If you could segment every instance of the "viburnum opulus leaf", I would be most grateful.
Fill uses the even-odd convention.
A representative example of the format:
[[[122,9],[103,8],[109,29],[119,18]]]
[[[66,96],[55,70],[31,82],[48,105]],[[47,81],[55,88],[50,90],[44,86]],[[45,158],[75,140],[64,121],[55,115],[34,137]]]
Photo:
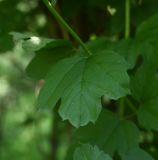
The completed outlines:
[[[138,51],[139,49],[139,54],[142,54],[145,61],[146,60],[150,60],[153,65],[157,65],[158,53],[158,35],[158,29],[157,31],[158,25],[158,14],[155,14],[146,20],[137,28],[135,40],[137,45]]]
[[[45,79],[46,76],[52,66],[62,59],[70,56],[74,54],[75,53],[74,49],[71,44],[67,41],[63,40],[53,40],[47,44],[43,47],[35,52],[35,55],[31,62],[29,64],[26,69],[27,73],[31,78],[36,79]],[[39,68],[40,66],[40,70]]]
[[[53,108],[59,99],[61,98],[61,105],[59,109],[59,112],[63,120],[68,120],[76,127],[83,126],[90,122],[95,122],[101,110],[101,106],[100,99],[102,95],[106,96],[108,98],[113,99],[117,99],[129,93],[129,88],[128,84],[129,82],[129,78],[127,73],[128,65],[122,57],[116,53],[112,51],[107,50],[103,50],[97,53],[96,53],[89,57],[81,56],[82,55],[79,50],[78,56],[74,56],[70,58],[63,59],[51,68],[46,78],[46,82],[42,89],[38,98],[38,107],[44,109],[49,108]]]
[[[148,62],[147,64],[143,64],[138,70],[131,80],[131,89],[133,97],[139,102],[140,106],[139,105],[138,115],[138,119],[140,124],[144,127],[148,129],[153,129],[158,130],[158,88],[158,77],[157,68],[158,67],[154,66]]]
[[[132,69],[135,65],[139,51],[138,53],[138,49],[136,43],[134,39],[124,39],[117,41],[115,41],[105,37],[97,37],[96,39],[87,43],[88,48],[90,48],[95,53],[101,52],[101,51],[106,49],[115,51],[116,52],[123,57],[124,57],[124,58],[129,64],[129,68]]]
[[[36,53],[34,57],[29,64],[26,69],[27,75],[34,79],[45,79],[46,76],[52,66],[62,59],[70,56],[74,54],[74,52],[73,48],[69,47],[70,46],[54,47],[53,46],[51,47],[49,46],[48,48],[46,47],[43,48],[38,51],[36,51]],[[40,70],[39,68],[40,66]]]
[[[134,148],[128,152],[122,155],[122,160],[155,160],[151,157],[152,156],[148,154],[148,153],[141,149],[137,147],[138,148]]]
[[[103,110],[100,116],[96,122],[95,124],[90,124],[84,127],[79,128],[74,134],[74,141],[72,147],[69,149],[72,151],[78,143],[88,143],[94,145],[96,145],[102,150],[106,153],[112,156],[117,152],[121,157],[124,160],[140,160],[141,158],[152,160],[152,157],[146,152],[139,147],[139,136],[140,134],[138,129],[135,124],[127,120],[122,120],[115,114],[109,111],[105,110]],[[71,156],[68,158],[71,160]]]
[[[62,39],[53,39],[41,37],[34,35],[31,33],[24,33],[14,32],[10,32],[10,35],[12,35],[14,40],[14,41],[18,41],[22,42],[22,46],[25,51],[30,52],[40,51],[42,48],[45,52],[46,48],[47,50],[48,48],[50,53],[50,49],[55,48],[64,47],[68,47],[73,48],[72,43],[70,41]]]
[[[25,33],[11,32],[10,34],[13,36],[15,41],[20,41],[22,44],[23,49],[28,53],[36,52],[33,58],[29,64],[26,69],[26,71],[29,77],[36,80],[45,79],[46,74],[50,71],[49,70],[55,63],[64,58],[74,54],[75,51],[73,47],[71,42],[66,40],[58,39],[54,39],[39,37],[34,35],[30,33]]]
[[[150,17],[142,23],[140,24],[142,25],[138,26],[136,33],[136,35],[137,39],[138,39],[143,42],[145,41],[143,40],[148,41],[153,41],[153,39],[157,40],[158,32],[157,28],[158,26],[158,20],[157,22],[158,18],[158,14],[156,14]]]
[[[112,158],[108,155],[103,152],[104,151],[98,150],[100,149],[96,146],[94,146],[94,147],[88,144],[84,144],[79,147],[77,148],[76,149],[74,153],[73,160],[112,160]]]
[[[98,119],[95,124],[90,124],[87,126],[78,129],[74,135],[75,142],[95,144],[96,145],[106,153],[113,155],[116,151],[120,154],[122,155],[133,149],[138,147],[139,137],[139,131],[134,123],[131,122],[126,120],[122,120],[116,115],[109,111],[103,110],[99,118]]]

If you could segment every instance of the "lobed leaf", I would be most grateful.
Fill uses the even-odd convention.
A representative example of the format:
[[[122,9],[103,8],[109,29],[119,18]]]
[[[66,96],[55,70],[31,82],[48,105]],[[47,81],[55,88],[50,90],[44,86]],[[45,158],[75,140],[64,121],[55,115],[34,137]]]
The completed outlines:
[[[119,154],[123,155],[128,152],[134,148],[138,147],[139,136],[139,132],[137,128],[132,122],[124,120],[121,120],[116,116],[112,113],[108,111],[103,111],[96,123],[93,125],[91,124],[85,127],[78,129],[74,136],[74,137],[76,140],[76,142],[89,143],[96,145],[106,153],[113,155],[116,150]]]
[[[155,14],[145,21],[137,28],[136,37],[135,42],[136,40],[137,47],[139,51],[139,53],[143,55],[144,61],[150,61],[153,65],[157,65],[158,53],[158,45],[157,47],[158,41],[158,29],[157,31],[158,25],[158,14]]]
[[[36,53],[34,57],[27,67],[26,70],[27,73],[31,78],[36,79],[45,79],[46,76],[52,66],[62,59],[68,57],[73,56],[71,55],[75,54],[75,51],[72,46],[68,41],[62,40],[53,40],[47,44],[43,47],[42,47],[35,52]]]
[[[139,148],[134,148],[134,149],[129,151],[129,152],[124,155],[122,155],[122,160],[154,160],[148,153],[143,150]]]
[[[108,155],[103,152],[104,151],[98,150],[100,149],[96,146],[94,146],[94,147],[88,144],[84,144],[77,148],[76,149],[74,153],[73,160],[112,160],[112,158]]]
[[[129,93],[128,82],[130,81],[126,72],[128,65],[121,56],[114,52],[105,50],[93,55],[89,57],[76,56],[74,57],[65,59],[60,61],[55,65],[51,69],[47,76],[45,85],[42,89],[38,98],[38,108],[53,108],[59,99],[61,98],[61,106],[59,112],[63,120],[68,120],[76,127],[85,125],[89,122],[95,122],[101,110],[101,106],[100,99],[102,94],[111,99],[117,99]]]
[[[140,124],[144,127],[148,129],[153,129],[158,130],[158,107],[157,109],[158,102],[157,104],[158,98],[158,85],[157,68],[152,66],[149,64],[143,64],[139,70],[137,72],[132,78],[131,83],[131,91],[133,96],[139,101],[140,105],[140,107],[138,113],[138,119]]]

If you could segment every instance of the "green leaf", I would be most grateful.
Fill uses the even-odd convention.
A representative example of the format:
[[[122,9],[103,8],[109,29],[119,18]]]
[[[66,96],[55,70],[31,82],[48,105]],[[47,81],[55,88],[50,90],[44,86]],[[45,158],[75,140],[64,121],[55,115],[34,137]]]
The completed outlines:
[[[68,57],[74,53],[72,49],[68,47],[62,47],[58,48],[58,47],[53,48],[49,47],[50,48],[46,48],[39,50],[41,51],[36,52],[36,54],[35,56],[29,64],[26,69],[28,76],[34,79],[45,79],[45,78],[51,67],[55,64],[60,60],[66,57]],[[40,70],[39,68],[40,66]]]
[[[95,122],[101,110],[101,106],[100,99],[102,94],[111,99],[117,99],[129,93],[129,89],[128,86],[129,80],[128,76],[126,72],[128,65],[121,56],[114,52],[105,50],[99,53],[93,55],[89,57],[79,57],[77,56],[59,61],[60,62],[53,66],[47,76],[45,85],[42,89],[38,98],[38,108],[50,108],[54,107],[57,101],[61,98],[61,104],[59,112],[63,120],[69,120],[73,125],[77,127],[85,125],[89,122]]]
[[[26,69],[27,75],[34,79],[44,79],[47,74],[52,66],[58,62],[58,61],[62,59],[70,56],[74,54],[75,52],[72,46],[68,41],[62,40],[53,40],[47,44],[43,47],[37,51],[34,57],[27,67]]]
[[[141,42],[141,39],[143,43],[144,39],[146,41],[151,41],[156,40],[157,42],[158,33],[158,29],[157,31],[158,25],[158,14],[154,14],[156,15],[152,16],[141,24],[138,28],[136,34],[137,40],[138,38]]]
[[[14,41],[21,41],[30,39],[31,35],[32,36],[34,35],[31,33],[25,33],[13,32],[8,33],[13,36]]]
[[[73,160],[112,160],[112,159],[109,155],[105,154],[102,150],[101,152],[97,146],[94,146],[94,147],[88,144],[85,144],[81,146],[76,149],[74,153],[74,156]]]
[[[136,42],[134,41],[136,40],[130,39],[122,39],[122,40],[114,42],[113,43],[111,46],[111,50],[112,49],[125,58],[125,59],[129,64],[129,69],[131,69],[135,66],[138,55],[138,51]]]
[[[143,64],[139,70],[137,71],[136,75],[132,77],[131,84],[131,89],[133,97],[135,97],[135,99],[139,101],[140,105],[140,107],[138,113],[138,119],[140,124],[144,127],[148,129],[153,129],[158,130],[158,111],[157,107],[158,103],[157,104],[158,98],[158,83],[157,68],[150,65],[150,63],[148,64]]]
[[[25,33],[11,32],[10,34],[12,35],[15,41],[20,41],[22,42],[22,46],[26,52],[34,52],[36,53],[34,57],[27,67],[26,69],[27,75],[34,79],[44,79],[46,75],[49,71],[52,66],[57,62],[62,59],[66,57],[68,57],[74,53],[74,50],[72,45],[70,41],[59,39],[52,39],[39,37],[34,35],[30,33]]]
[[[135,66],[136,60],[138,56],[138,50],[135,40],[131,39],[124,39],[117,41],[113,41],[104,37],[98,37],[100,38],[96,38],[96,39],[91,41],[87,43],[87,47],[92,49],[91,50],[95,53],[97,53],[101,51],[106,49],[115,51],[116,52],[120,55],[125,58],[125,59],[129,64],[129,68],[133,68]]]
[[[157,108],[158,104],[158,98],[157,98],[153,100],[152,100],[141,105],[138,113],[138,119],[140,124],[147,129],[153,129],[157,131],[158,131],[158,106]]]
[[[143,64],[137,71],[135,75],[131,78],[131,90],[133,97],[141,103],[144,103],[151,100],[156,98],[158,95],[158,85],[157,70],[154,66],[153,68],[150,64]]]
[[[143,42],[145,43],[139,42],[137,43],[137,47],[139,52],[142,56],[143,57],[143,61],[147,63],[150,63],[150,65],[156,66],[158,65],[157,61],[158,57],[158,52],[157,41],[152,41],[154,42]]]
[[[11,32],[10,34],[12,35],[15,41],[18,41],[22,42],[22,46],[26,52],[34,52],[36,53],[34,57],[27,67],[26,69],[27,75],[34,79],[44,79],[49,70],[53,65],[54,64],[60,60],[66,57],[68,57],[74,53],[73,47],[71,43],[70,42],[66,40],[56,39],[43,38],[41,37],[35,36],[31,33],[25,33]]]
[[[135,149],[131,150],[127,153],[123,155],[122,156],[122,160],[153,160],[153,159],[148,153],[143,150],[139,148],[133,148]]]
[[[137,47],[139,51],[139,53],[143,55],[144,60],[146,61],[150,60],[152,63],[157,65],[158,53],[158,29],[157,31],[158,25],[158,14],[154,14],[156,15],[152,16],[141,24],[138,28],[136,34],[136,41]]]
[[[74,139],[75,137],[77,144],[78,142],[83,143],[90,143],[94,145],[96,145],[106,153],[113,155],[115,151],[122,155],[126,153],[134,148],[138,147],[139,136],[139,132],[137,128],[132,122],[124,120],[121,120],[116,116],[112,113],[108,111],[103,111],[99,118],[95,124],[96,125],[91,124],[85,127],[78,129],[74,136]]]
[[[22,47],[28,52],[34,52],[46,47],[46,48],[51,47],[51,48],[66,46],[72,47],[72,43],[71,45],[70,41],[59,39],[53,39],[47,38],[36,36],[31,33],[25,33],[11,32],[10,34],[12,35],[15,41],[22,41]],[[50,53],[50,50],[49,51]]]

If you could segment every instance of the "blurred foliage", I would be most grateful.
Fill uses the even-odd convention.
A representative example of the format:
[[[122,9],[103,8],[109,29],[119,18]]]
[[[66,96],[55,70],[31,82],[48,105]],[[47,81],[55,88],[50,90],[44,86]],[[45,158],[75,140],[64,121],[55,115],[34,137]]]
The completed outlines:
[[[28,74],[34,79],[45,77],[46,71],[50,68],[49,63],[45,65],[45,60],[56,62],[65,56],[60,54],[56,59],[50,58],[51,51],[44,45],[54,48],[49,38],[62,38],[72,40],[74,46],[78,46],[72,39],[72,38],[54,18],[50,14],[43,4],[41,0],[0,0],[0,160],[7,160],[11,159],[20,160],[46,160],[52,159],[63,160],[67,154],[69,160],[69,153],[75,149],[71,146],[68,153],[66,153],[72,141],[72,135],[75,130],[68,122],[56,121],[58,119],[53,112],[41,112],[36,109],[36,97],[43,82],[30,79],[26,74],[25,69],[31,59],[35,60],[30,63],[27,69]],[[99,43],[93,44],[99,50],[101,48],[100,44],[106,41],[107,47],[120,52],[130,64],[130,68],[133,68],[137,59],[136,55],[129,56],[132,51],[138,49],[131,46],[137,42],[143,41],[157,32],[157,28],[149,27],[144,23],[136,33],[138,26],[148,18],[158,12],[158,0],[131,0],[131,37],[139,37],[135,43],[132,39],[127,41],[123,40],[118,42],[117,40],[122,38],[124,34],[124,0],[82,0],[78,1],[72,0],[57,0],[56,7],[60,13],[71,25],[84,41],[95,39],[100,35]],[[158,159],[158,135],[156,131],[149,131],[141,128],[140,144],[142,148],[149,152],[155,159]],[[154,63],[157,63],[157,49],[155,49],[158,43],[150,41],[149,43],[141,43],[141,47],[144,51],[144,57],[150,61],[150,56],[146,53],[150,48],[150,53],[155,56]],[[30,44],[30,35],[35,35],[35,40],[37,35],[48,37],[48,39],[44,39],[42,49],[28,47]],[[67,41],[61,41],[61,47],[56,49],[56,53],[67,50],[67,55],[72,54],[71,43],[69,48],[63,46]],[[35,68],[36,74],[29,73],[29,66]],[[40,71],[37,71],[37,60],[42,66]],[[153,24],[158,15],[156,15],[149,20]],[[56,152],[56,157],[53,156],[55,150]],[[15,32],[20,32],[26,34],[19,34]],[[14,33],[14,40],[11,38]],[[23,46],[23,41],[27,42]],[[143,80],[140,78],[141,85]],[[92,46],[89,42],[87,45]],[[42,55],[43,52],[48,54]],[[38,52],[36,56],[34,52]],[[156,123],[153,128],[158,125]],[[147,86],[149,84],[143,84]],[[137,104],[137,101],[133,101]],[[149,31],[154,31],[153,33]],[[147,34],[142,34],[142,32]],[[26,48],[28,49],[26,53]]]

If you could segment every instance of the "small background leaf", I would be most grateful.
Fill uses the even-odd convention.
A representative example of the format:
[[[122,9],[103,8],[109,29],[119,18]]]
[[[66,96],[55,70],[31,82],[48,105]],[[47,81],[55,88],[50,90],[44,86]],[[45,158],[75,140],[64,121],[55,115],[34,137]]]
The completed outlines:
[[[116,151],[122,156],[124,155],[135,148],[138,148],[139,136],[139,132],[136,126],[131,122],[124,120],[120,120],[117,116],[112,113],[108,111],[103,110],[99,118],[95,124],[96,125],[91,124],[85,127],[78,129],[74,135],[75,140],[74,144],[79,143],[89,143],[95,145],[96,145],[106,153],[110,154],[112,157],[115,151]]]
[[[94,146],[92,146],[87,144],[83,144],[85,145],[82,145],[76,149],[74,153],[74,157],[73,160],[112,160],[112,159],[109,155],[105,154],[102,150],[101,152],[97,146],[92,147]]]
[[[158,107],[157,109],[158,101],[158,83],[157,68],[150,65],[149,61],[146,65],[146,63],[141,66],[136,73],[135,76],[132,77],[131,84],[131,88],[132,94],[135,98],[135,99],[139,101],[140,105],[140,107],[138,113],[138,118],[141,125],[147,129],[153,129],[158,130]]]

